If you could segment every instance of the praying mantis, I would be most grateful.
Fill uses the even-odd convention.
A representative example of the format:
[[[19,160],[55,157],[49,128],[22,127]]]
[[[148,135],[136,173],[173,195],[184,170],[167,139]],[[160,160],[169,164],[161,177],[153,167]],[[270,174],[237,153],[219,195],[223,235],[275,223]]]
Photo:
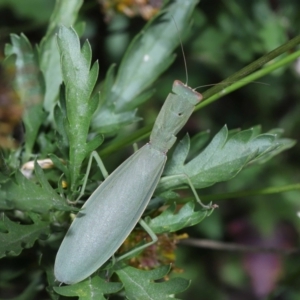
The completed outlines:
[[[151,235],[152,241],[133,250],[138,251],[156,242],[157,238],[141,217],[151,198],[162,174],[167,158],[166,153],[174,144],[176,140],[176,135],[188,120],[195,107],[202,100],[202,95],[176,79],[173,84],[172,91],[168,96],[156,120],[150,136],[150,141],[136,152],[124,162],[112,173],[103,182],[93,193],[83,206],[70,227],[57,253],[54,270],[55,276],[58,281],[68,284],[72,284],[82,281],[102,266],[119,248],[138,222]],[[198,202],[206,209],[214,209],[214,205],[203,205],[191,183],[187,177],[187,182],[191,187]],[[116,258],[119,260],[132,253]]]

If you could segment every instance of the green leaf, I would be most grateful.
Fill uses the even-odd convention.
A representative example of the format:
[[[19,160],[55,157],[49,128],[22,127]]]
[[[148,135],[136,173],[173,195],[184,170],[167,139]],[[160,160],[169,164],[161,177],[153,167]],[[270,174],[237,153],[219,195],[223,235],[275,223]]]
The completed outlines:
[[[43,110],[44,93],[45,93],[44,79],[39,67],[37,52],[33,50],[30,43],[24,34],[19,35],[11,34],[11,44],[6,44],[5,51],[6,56],[16,55],[16,77],[15,79],[18,93],[24,108],[23,119],[25,127],[25,146],[27,158],[32,153],[32,149],[37,138],[38,131],[46,116]]]
[[[159,234],[169,232],[174,232],[187,227],[195,225],[199,223],[209,214],[209,210],[201,211],[194,211],[195,204],[192,200],[183,206],[176,214],[175,212],[176,208],[176,204],[171,205],[164,211],[158,216],[152,219],[146,218],[147,223],[155,233]]]
[[[5,209],[18,209],[24,211],[31,211],[39,213],[47,213],[49,210],[56,209],[58,210],[69,211],[74,209],[67,205],[66,201],[57,194],[49,184],[41,168],[38,164],[35,164],[35,168],[36,176],[41,186],[38,185],[23,176],[21,172],[17,171],[15,175],[15,180],[11,179],[5,183],[1,187],[4,192],[3,196],[0,200],[0,208]]]
[[[37,162],[35,161],[34,167],[35,169],[35,174],[38,181],[43,189],[44,193],[49,195],[47,196],[51,199],[52,205],[52,209],[54,209],[66,211],[74,210],[73,208],[68,205],[67,206],[66,200],[59,196],[53,188],[52,188],[44,174],[43,170]]]
[[[198,133],[191,138],[191,142],[190,149],[189,153],[188,158],[193,158],[198,155],[199,152],[209,143],[210,135],[210,131],[208,130],[204,131],[202,131]]]
[[[189,149],[189,139],[186,137],[178,144],[170,161],[167,165],[163,177],[160,182],[157,189],[157,193],[170,189],[178,188],[187,184],[186,176],[188,176],[193,184],[197,188],[203,188],[212,185],[217,182],[225,181],[230,179],[237,175],[243,168],[250,164],[264,161],[277,154],[293,146],[295,141],[287,139],[278,139],[278,134],[269,134],[271,133],[260,134],[260,127],[258,126],[239,132],[235,131],[229,132],[225,125],[203,151],[185,165],[184,161],[187,156],[187,149]]]
[[[56,35],[59,25],[64,25],[67,27],[73,25],[78,15],[79,10],[83,3],[83,0],[79,0],[77,1],[56,1],[54,9],[50,19],[47,32],[45,36],[42,40],[40,46],[39,52],[41,65],[41,69],[44,75],[45,79],[46,90],[45,97],[44,106],[45,110],[51,114],[56,100],[58,96],[59,91],[59,87],[62,82],[62,75],[60,63],[60,57],[58,48],[57,44]]]
[[[135,116],[135,108],[150,97],[152,93],[146,90],[158,77],[158,76],[168,68],[174,60],[173,50],[179,45],[180,40],[179,36],[188,26],[191,15],[198,0],[170,1],[160,13],[150,21],[146,25],[134,39],[130,45],[122,61],[112,88],[106,93],[107,97],[103,101],[103,103],[95,115],[93,120],[92,127],[105,133],[110,127],[113,131],[124,124],[134,122],[138,120]],[[105,84],[111,87],[111,75]],[[130,106],[131,110],[127,111]]]
[[[187,158],[190,148],[190,142],[189,135],[185,135],[185,137],[181,140],[179,142],[173,152],[172,156],[165,167],[164,174],[168,175],[169,174],[178,173],[183,167],[184,163]]]
[[[136,122],[140,120],[140,118],[136,117],[135,118],[136,110],[135,108],[133,111],[127,111],[129,108],[121,112],[115,113],[115,105],[113,101],[108,100],[111,95],[112,88],[115,80],[115,70],[116,64],[112,64],[106,74],[105,83],[102,88],[100,95],[100,99],[97,111],[95,117],[92,121],[92,126],[98,130],[100,126],[100,132],[105,133],[115,131],[121,126],[132,122]],[[99,125],[99,120],[100,122],[103,125]]]
[[[49,157],[52,161],[56,168],[58,168],[66,177],[68,181],[69,179],[69,175],[70,177],[69,171],[67,167],[57,156],[53,154],[49,154]]]
[[[32,247],[36,240],[42,237],[44,238],[50,234],[50,230],[49,223],[44,221],[40,220],[39,216],[32,213],[30,216],[34,223],[30,225],[21,225],[15,222],[13,222],[4,215],[3,216],[3,221],[1,221],[6,229],[7,229],[7,233],[0,232],[0,258],[9,255],[15,256],[20,254],[24,248],[28,248]]]
[[[60,151],[65,159],[68,157],[69,146],[68,131],[67,116],[67,112],[65,94],[65,87],[63,84],[60,89],[60,95],[59,104],[56,105],[54,109],[54,117],[56,128],[56,141],[57,147]]]
[[[103,279],[98,276],[95,277],[86,279],[86,280],[76,284],[68,286],[60,287],[52,287],[56,292],[61,295],[70,297],[75,296],[79,297],[79,300],[103,300],[107,299],[103,296],[106,294],[110,294],[117,293],[122,287],[122,283],[113,282],[109,282]]]
[[[98,74],[98,64],[96,61],[91,68],[91,60],[92,56],[90,44],[86,41],[80,50],[80,44],[78,36],[74,29],[61,26],[58,35],[58,42],[61,58],[62,73],[64,82],[66,88],[65,92],[67,116],[67,131],[70,147],[70,152],[69,163],[71,178],[71,189],[73,192],[76,188],[82,162],[89,153],[95,149],[102,143],[102,139],[95,140],[93,143],[89,143],[87,140],[91,120],[99,101],[99,94],[91,95],[95,86]]]
[[[253,164],[261,164],[265,163],[272,158],[282,152],[291,148],[295,145],[297,141],[295,140],[290,139],[286,138],[280,138],[281,136],[284,132],[284,130],[279,128],[277,128],[269,131],[268,133],[276,135],[275,136],[275,140],[280,146],[272,151],[267,153],[264,153],[263,156],[259,156],[250,163]]]
[[[175,299],[179,299],[173,296],[187,289],[190,283],[188,280],[181,278],[173,278],[168,281],[165,281],[157,283],[154,281],[161,279],[169,273],[170,267],[168,266],[163,266],[153,270],[148,271],[143,271],[129,266],[122,268],[116,272],[124,285],[125,289],[126,297],[131,300],[139,299],[148,300],[158,300]]]

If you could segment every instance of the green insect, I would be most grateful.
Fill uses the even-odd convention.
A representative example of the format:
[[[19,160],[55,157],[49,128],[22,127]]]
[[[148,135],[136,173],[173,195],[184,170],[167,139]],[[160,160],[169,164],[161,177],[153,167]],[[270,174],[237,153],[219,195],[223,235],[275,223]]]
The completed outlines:
[[[176,135],[188,120],[195,107],[202,100],[202,95],[181,82],[175,79],[172,90],[174,92],[169,94],[157,118],[150,136],[150,141],[125,161],[111,174],[106,179],[93,193],[83,206],[68,231],[60,247],[56,257],[54,272],[57,280],[69,284],[73,284],[83,280],[100,268],[118,249],[139,221],[150,235],[153,241],[136,249],[138,251],[156,242],[156,236],[141,218],[154,192],[162,174],[167,158],[166,153],[174,144],[176,140]],[[189,182],[198,202],[207,209],[214,209],[211,205],[206,206],[202,204],[190,182]]]

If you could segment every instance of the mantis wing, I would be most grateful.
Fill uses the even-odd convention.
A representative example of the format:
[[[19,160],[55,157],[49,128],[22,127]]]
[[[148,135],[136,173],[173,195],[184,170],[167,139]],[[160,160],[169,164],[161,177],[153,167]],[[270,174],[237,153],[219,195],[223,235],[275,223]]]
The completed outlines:
[[[145,209],[157,185],[164,167],[167,158],[165,154],[153,148],[150,144],[146,144],[123,163],[99,186],[84,205],[69,229],[59,249],[55,263],[55,276],[57,280],[69,284],[73,284],[82,280],[88,277],[105,263],[118,249],[136,225]]]

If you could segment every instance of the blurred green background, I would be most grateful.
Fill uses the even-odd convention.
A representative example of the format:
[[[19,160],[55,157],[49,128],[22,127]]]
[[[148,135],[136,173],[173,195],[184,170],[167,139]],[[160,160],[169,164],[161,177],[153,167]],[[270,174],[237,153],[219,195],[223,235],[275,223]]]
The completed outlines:
[[[181,33],[188,69],[189,80],[188,84],[192,87],[217,83],[300,33],[300,2],[296,0],[254,0],[250,1],[220,0],[202,0],[194,13],[193,22],[188,33]],[[299,251],[291,254],[264,252],[239,251],[235,249],[228,251],[191,246],[186,241],[178,246],[176,267],[185,270],[180,275],[193,280],[190,289],[180,296],[184,299],[218,300],[277,299],[300,299],[300,266]],[[259,83],[252,83],[193,114],[183,133],[187,131],[192,135],[200,131],[209,129],[212,137],[225,123],[231,129],[239,128],[246,129],[260,123],[264,132],[274,128],[282,128],[285,132],[285,136],[299,141],[300,113],[300,61],[295,62],[261,79]],[[299,191],[295,190],[286,193],[221,200],[217,202],[219,209],[197,227],[191,228],[188,233],[191,238],[199,240],[207,239],[220,242],[241,244],[253,247],[284,249],[297,248],[299,243],[300,211]],[[113,63],[119,64],[123,54],[132,38],[139,32],[147,21],[140,14],[144,7],[134,16],[130,17],[123,12],[112,9],[105,9],[100,4],[108,5],[113,1],[103,1],[89,0],[84,3],[79,20],[86,22],[86,29],[82,39],[89,39],[93,49],[93,60],[99,59],[100,69],[100,82],[104,79],[108,67]],[[295,147],[281,154],[266,164],[246,169],[234,179],[200,191],[200,195],[206,195],[288,185],[300,182],[299,161],[299,142]],[[3,58],[4,44],[9,41],[9,34],[23,32],[33,44],[38,43],[45,33],[50,15],[54,6],[55,0],[0,0],[0,58]],[[148,125],[154,120],[161,105],[170,91],[174,79],[186,81],[182,53],[178,48],[176,61],[154,86],[157,91],[154,97],[140,108],[138,114],[145,119],[136,126]],[[111,171],[125,158],[124,153],[118,153],[108,163],[107,168]],[[0,88],[3,92],[4,79],[0,80]],[[39,299],[47,299],[43,292]],[[198,90],[203,91],[208,88],[204,87]],[[22,291],[22,282],[18,287]]]

